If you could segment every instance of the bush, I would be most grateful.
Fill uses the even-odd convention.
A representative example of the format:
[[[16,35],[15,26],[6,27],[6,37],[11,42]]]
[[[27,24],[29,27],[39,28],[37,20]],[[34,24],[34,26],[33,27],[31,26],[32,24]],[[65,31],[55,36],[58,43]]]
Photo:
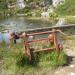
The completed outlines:
[[[25,8],[17,11],[17,13],[21,14],[30,12],[31,9],[29,7],[25,7]]]
[[[44,67],[55,67],[61,65],[63,65],[67,63],[67,57],[63,51],[60,52],[60,55],[58,52],[54,51],[53,52],[46,54],[43,53],[35,54],[34,58],[35,56],[35,61],[38,61],[39,64],[37,65]]]
[[[55,13],[50,13],[49,16],[51,20],[56,20],[57,22],[57,18],[59,16]]]
[[[20,67],[24,68],[24,67],[28,68],[33,67],[38,67],[36,66],[41,67],[46,67],[44,68],[49,67],[53,68],[54,66],[54,68],[60,66],[67,64],[67,57],[63,51],[62,51],[59,53],[55,51],[52,52],[48,53],[37,53],[33,54],[32,63],[30,63],[27,57],[24,56],[26,55],[21,54],[16,57],[17,61],[17,65]]]

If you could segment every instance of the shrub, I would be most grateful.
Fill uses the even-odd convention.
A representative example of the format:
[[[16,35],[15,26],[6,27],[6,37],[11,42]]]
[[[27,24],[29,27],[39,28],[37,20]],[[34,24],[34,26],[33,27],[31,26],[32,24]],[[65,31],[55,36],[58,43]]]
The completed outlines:
[[[56,67],[57,66],[66,64],[67,62],[66,57],[67,59],[67,57],[63,51],[60,52],[60,55],[58,52],[54,51],[52,52],[47,54],[41,53],[36,55],[35,57],[36,61],[40,61],[38,62],[40,66],[44,66],[47,67],[45,66],[52,67]]]
[[[49,17],[53,19],[58,17],[59,16],[55,13],[51,13],[50,12]]]

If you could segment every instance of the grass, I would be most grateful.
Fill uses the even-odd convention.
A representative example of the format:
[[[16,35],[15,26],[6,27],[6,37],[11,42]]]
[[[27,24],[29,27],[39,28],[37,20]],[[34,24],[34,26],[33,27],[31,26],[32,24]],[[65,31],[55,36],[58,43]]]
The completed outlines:
[[[66,15],[75,15],[75,0],[65,0],[65,3],[61,5],[60,5],[56,8],[56,12],[61,15],[65,16]]]
[[[75,24],[75,16],[69,16],[65,17],[66,20],[68,24]]]
[[[30,61],[28,60],[23,52],[23,48],[22,44],[13,45],[13,43],[11,48],[7,48],[5,45],[5,43],[3,43],[3,44],[0,48],[0,62],[2,61],[4,62],[0,63],[0,64],[1,64],[3,65],[0,65],[1,68],[2,66],[2,70],[6,71],[7,73],[7,75],[22,75],[28,72],[29,73],[30,71],[30,74],[29,75],[32,73],[32,75],[34,75],[33,69],[34,70],[36,71],[34,72],[38,72],[36,70],[40,69],[41,67],[42,69],[47,68],[45,69],[50,68],[57,67],[57,66],[66,64],[66,56],[64,52],[62,50],[59,55],[58,57],[58,53],[55,51],[48,53],[37,53],[33,54],[33,59],[32,64],[28,62]]]
[[[67,62],[63,60],[67,59],[64,57],[66,57],[64,53],[62,52],[61,51],[59,55],[58,52],[54,51],[53,52],[45,54],[42,54],[38,55],[39,59],[38,57],[39,61],[39,65],[43,67],[56,67],[60,65],[62,65],[66,63]],[[59,63],[59,61],[60,61],[60,62]]]
[[[64,17],[66,20],[68,25],[70,23],[71,24],[75,24],[75,15],[74,17],[75,13],[75,0],[65,0],[65,3],[61,4],[63,5],[58,5],[58,6],[55,10],[55,11],[59,16],[60,17]]]

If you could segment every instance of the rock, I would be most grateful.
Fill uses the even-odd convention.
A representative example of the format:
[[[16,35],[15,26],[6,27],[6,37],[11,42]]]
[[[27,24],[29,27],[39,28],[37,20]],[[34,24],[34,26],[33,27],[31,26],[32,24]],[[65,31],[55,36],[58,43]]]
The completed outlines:
[[[71,68],[75,67],[75,65],[71,65],[73,64],[69,65]]]
[[[72,72],[67,75],[75,75],[75,73],[73,72]]]
[[[42,14],[41,12],[41,17],[49,17],[49,12],[43,12]]]

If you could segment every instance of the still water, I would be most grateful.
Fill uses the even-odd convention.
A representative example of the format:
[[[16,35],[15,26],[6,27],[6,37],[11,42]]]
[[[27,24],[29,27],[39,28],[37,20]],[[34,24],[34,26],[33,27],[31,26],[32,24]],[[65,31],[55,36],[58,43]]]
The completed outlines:
[[[32,29],[41,28],[46,27],[50,27],[54,25],[50,22],[41,20],[29,20],[24,17],[11,17],[13,18],[9,18],[2,20],[0,20],[0,31],[10,30],[19,31],[24,31]]]

